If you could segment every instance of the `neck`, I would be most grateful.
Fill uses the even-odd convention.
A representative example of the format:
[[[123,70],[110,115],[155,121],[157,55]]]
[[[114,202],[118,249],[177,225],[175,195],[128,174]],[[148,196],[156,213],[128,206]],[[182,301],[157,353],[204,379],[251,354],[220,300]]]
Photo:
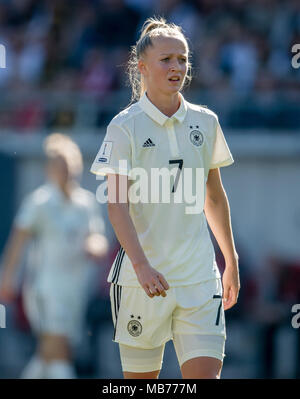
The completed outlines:
[[[54,181],[54,183],[62,193],[66,199],[69,199],[71,195],[71,193],[73,186],[72,182],[69,181],[65,183],[61,183]]]
[[[68,199],[70,198],[71,190],[70,184],[68,183],[65,184],[61,186],[60,187],[61,190],[65,197]]]
[[[174,93],[170,95],[166,95],[162,93],[156,93],[150,90],[147,90],[147,96],[150,101],[164,114],[169,117],[176,113],[176,112],[180,106],[180,96],[178,92]]]

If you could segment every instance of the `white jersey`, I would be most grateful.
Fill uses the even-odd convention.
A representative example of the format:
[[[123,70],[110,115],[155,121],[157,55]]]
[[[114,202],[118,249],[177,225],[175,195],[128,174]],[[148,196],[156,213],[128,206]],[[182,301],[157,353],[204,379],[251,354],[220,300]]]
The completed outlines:
[[[203,184],[204,196],[209,170],[233,164],[233,159],[225,139],[216,114],[207,108],[189,103],[181,96],[181,104],[176,113],[170,118],[152,104],[145,93],[140,100],[117,115],[108,125],[107,132],[101,147],[91,167],[91,171],[96,174],[105,175],[108,167],[116,173],[130,176],[133,168],[142,167],[150,174],[152,168],[180,168],[182,173],[186,167],[192,169],[201,168],[204,172]],[[170,286],[189,285],[221,277],[215,259],[214,249],[211,241],[203,208],[196,214],[186,214],[186,203],[157,203],[129,202],[129,211],[141,245],[150,264],[164,275]],[[126,286],[140,286],[131,263],[123,248],[121,246],[108,277],[108,281]],[[120,160],[127,161],[128,169],[119,165]],[[195,185],[195,172],[192,181]]]
[[[31,250],[25,282],[34,285],[42,290],[64,289],[77,290],[73,285],[75,281],[83,284],[86,274],[85,270],[88,262],[84,249],[85,238],[92,233],[104,233],[104,223],[99,205],[94,194],[78,186],[73,187],[69,201],[65,198],[62,192],[51,182],[41,186],[25,198],[15,219],[15,223],[17,227],[30,230],[33,235],[33,246]]]

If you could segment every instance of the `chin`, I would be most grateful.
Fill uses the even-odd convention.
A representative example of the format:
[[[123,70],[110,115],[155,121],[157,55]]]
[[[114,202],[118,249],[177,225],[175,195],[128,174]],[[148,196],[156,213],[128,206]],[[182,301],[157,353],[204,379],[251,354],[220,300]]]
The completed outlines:
[[[171,87],[169,86],[163,89],[161,87],[159,90],[162,94],[167,95],[172,95],[177,93],[180,92],[181,88],[181,86]]]
[[[181,90],[183,85],[182,84],[181,82],[180,84],[176,85],[173,86],[173,85],[168,86],[168,89],[172,92],[177,92]]]
[[[171,94],[174,93],[175,93],[181,90],[181,85],[177,85],[179,86],[168,86],[165,91]]]
[[[174,94],[180,92],[181,88],[182,87],[175,87],[170,90],[169,91],[170,94]]]

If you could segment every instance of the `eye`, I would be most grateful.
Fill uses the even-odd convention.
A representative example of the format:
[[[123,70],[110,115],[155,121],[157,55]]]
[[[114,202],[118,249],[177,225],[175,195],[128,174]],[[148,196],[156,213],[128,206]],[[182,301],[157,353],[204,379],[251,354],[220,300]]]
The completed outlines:
[[[169,57],[167,57],[161,60],[162,61],[168,61],[169,59]]]
[[[179,60],[181,61],[179,62],[186,63],[187,61],[188,60],[184,57],[181,57]]]

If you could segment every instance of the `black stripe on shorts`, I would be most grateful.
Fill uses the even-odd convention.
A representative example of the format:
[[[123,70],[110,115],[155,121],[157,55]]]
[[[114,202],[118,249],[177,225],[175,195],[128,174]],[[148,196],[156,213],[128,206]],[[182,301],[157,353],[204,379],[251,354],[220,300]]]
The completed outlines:
[[[121,246],[120,248],[117,257],[113,273],[112,279],[112,283],[115,283],[115,285],[118,281],[121,268],[121,267],[125,253],[124,249]]]
[[[115,284],[113,286],[114,301],[115,317],[114,333],[113,336],[113,340],[115,340],[115,339],[117,324],[118,317],[121,300],[122,286]]]

